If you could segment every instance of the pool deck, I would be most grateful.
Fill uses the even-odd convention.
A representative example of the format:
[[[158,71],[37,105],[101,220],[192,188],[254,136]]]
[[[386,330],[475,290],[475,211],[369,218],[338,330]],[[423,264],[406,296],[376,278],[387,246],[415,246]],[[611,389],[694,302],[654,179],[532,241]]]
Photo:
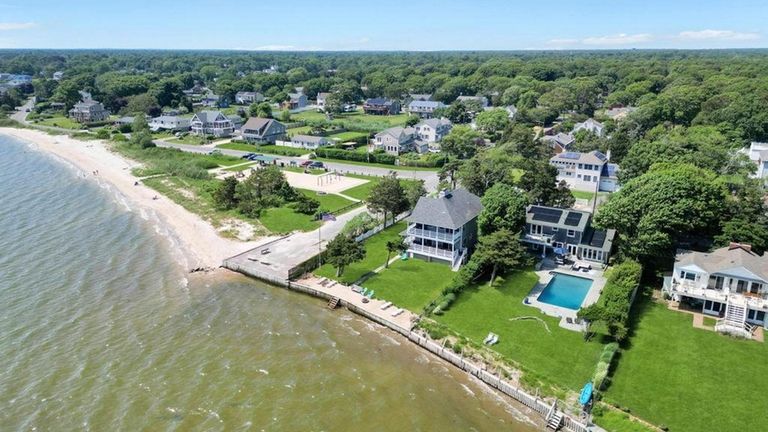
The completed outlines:
[[[577,311],[538,301],[538,297],[553,277],[552,272],[579,277],[591,279],[592,285],[586,295],[581,305],[582,308],[589,306],[597,302],[604,286],[606,282],[602,270],[592,269],[587,272],[579,271],[574,271],[567,267],[560,267],[553,269],[543,269],[536,272],[539,280],[526,298],[528,301],[527,305],[533,307],[537,308],[547,315],[561,318],[558,326],[575,331],[584,331],[584,325],[576,323],[577,317]]]

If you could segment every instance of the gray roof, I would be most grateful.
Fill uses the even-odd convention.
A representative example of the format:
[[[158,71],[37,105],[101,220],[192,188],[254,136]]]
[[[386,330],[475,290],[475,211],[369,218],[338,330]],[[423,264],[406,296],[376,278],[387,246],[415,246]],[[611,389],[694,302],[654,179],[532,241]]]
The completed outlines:
[[[432,98],[432,94],[423,94],[413,93],[409,95],[411,99],[415,100],[426,101],[430,101]]]
[[[296,142],[304,142],[315,143],[319,144],[327,141],[329,140],[325,137],[306,135],[296,135],[292,137],[291,141]]]
[[[575,138],[571,135],[560,132],[555,135],[546,135],[541,138],[545,141],[550,141],[554,142],[558,144],[562,147],[567,147],[575,141]]]
[[[558,228],[575,230],[580,232],[584,232],[589,224],[591,215],[589,212],[580,211],[571,209],[564,209],[542,206],[530,205],[526,211],[526,223],[530,223]]]
[[[437,197],[421,197],[408,219],[410,222],[426,224],[445,228],[458,229],[477,217],[483,208],[479,197],[463,189],[456,189],[458,190],[449,191]]]
[[[202,111],[195,114],[195,115],[202,123],[206,123],[213,122],[217,117],[222,116],[226,118],[220,111]]]
[[[429,119],[426,119],[417,124],[417,126],[424,125],[426,125],[432,127],[433,129],[437,129],[438,127],[448,125],[448,126],[452,125],[451,121],[449,119],[445,118],[433,118]]]
[[[441,102],[437,101],[421,100],[413,100],[408,105],[409,109],[431,108],[433,109],[440,108],[446,106]]]
[[[415,134],[415,129],[411,127],[405,127],[397,126],[390,128],[386,129],[376,134],[375,136],[389,135],[395,138],[400,139],[404,135],[411,135]]]
[[[566,152],[560,153],[552,157],[550,161],[572,162],[577,163],[583,163],[601,165],[607,162],[607,157],[599,151],[594,150],[588,153],[572,152]]]
[[[761,256],[752,251],[750,247],[734,243],[727,247],[720,248],[708,253],[689,251],[678,251],[676,258],[677,266],[695,265],[708,273],[723,273],[753,279],[761,279],[764,283],[768,283],[768,255]]]

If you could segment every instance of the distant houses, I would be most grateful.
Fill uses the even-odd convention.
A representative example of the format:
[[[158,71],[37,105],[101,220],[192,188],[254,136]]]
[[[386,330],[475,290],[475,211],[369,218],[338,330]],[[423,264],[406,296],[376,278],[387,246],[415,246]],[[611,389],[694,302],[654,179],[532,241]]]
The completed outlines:
[[[407,246],[407,254],[412,257],[418,257],[430,261],[434,260],[446,262],[455,270],[468,259],[477,241],[477,218],[483,208],[479,197],[463,189],[458,189],[451,191],[443,191],[436,197],[421,197],[407,220],[408,226],[405,232],[405,242]]]
[[[575,142],[575,138],[570,134],[560,132],[554,135],[544,135],[540,140],[545,143],[552,149],[554,153],[560,153],[569,150],[570,146]]]
[[[596,262],[604,264],[608,263],[616,232],[612,229],[604,230],[599,230],[592,227],[592,216],[589,212],[532,205],[526,209],[526,224],[521,240],[543,256],[550,252],[554,252],[563,255],[569,254],[577,259]]]
[[[285,126],[281,123],[273,119],[254,117],[250,117],[241,128],[241,135],[243,140],[253,143],[265,143],[274,144],[277,140],[281,140],[285,138],[286,130]]]
[[[319,136],[301,135],[294,135],[291,139],[291,147],[298,147],[308,149],[315,149],[326,146],[331,144],[331,142],[328,138]]]
[[[242,105],[249,105],[260,102],[264,101],[264,96],[258,92],[254,92],[242,91],[236,93],[235,98],[235,103]]]
[[[383,98],[370,98],[365,101],[363,105],[363,109],[366,114],[379,115],[395,115],[400,113],[400,103],[394,100]]]
[[[458,96],[455,102],[465,103],[469,102],[471,103],[475,103],[479,104],[480,108],[483,109],[488,108],[489,104],[487,97],[483,96]]]
[[[285,103],[285,108],[292,110],[299,109],[303,108],[307,106],[307,96],[302,92],[298,92],[294,93],[288,93],[288,99]]]
[[[433,101],[413,100],[408,104],[407,108],[408,114],[419,116],[420,118],[427,119],[434,117],[434,111],[440,108],[444,108],[446,106],[441,102],[437,101]]]
[[[603,136],[604,130],[604,125],[597,121],[592,118],[590,118],[583,122],[576,123],[571,133],[573,135],[582,130],[585,130],[599,137]]]
[[[637,107],[615,107],[617,108],[606,109],[604,113],[606,117],[615,121],[619,121],[623,120],[633,113],[637,111]]]
[[[451,122],[446,119],[427,119],[412,127],[393,127],[385,130],[375,135],[373,141],[374,147],[384,151],[389,154],[396,155],[413,151],[422,154],[430,150],[430,144],[434,144],[440,141],[443,137],[449,133],[452,126]]]
[[[109,117],[110,113],[104,107],[101,103],[90,98],[90,94],[87,94],[82,101],[75,104],[72,109],[69,110],[69,117],[80,123],[90,123],[106,121]]]
[[[429,144],[439,142],[452,130],[452,122],[446,118],[435,119],[437,118],[430,118],[422,121],[414,126],[414,128],[419,139]]]
[[[600,191],[611,192],[616,191],[618,184],[617,176],[618,166],[609,163],[607,156],[597,150],[586,153],[574,152],[563,152],[551,157],[549,163],[558,169],[557,180],[566,182],[571,189],[588,192],[596,192]]]
[[[325,92],[318,92],[316,98],[316,104],[319,110],[325,111],[326,106],[326,102],[327,98],[333,93]]]
[[[64,72],[62,71],[57,71],[53,73],[52,78],[57,81],[61,80],[64,76]]]
[[[756,171],[752,176],[756,178],[764,179],[768,178],[768,143],[756,142],[751,142],[748,148],[741,150],[741,153],[746,154],[751,161],[756,165]]]
[[[154,118],[150,121],[149,126],[152,131],[156,131],[165,130],[175,132],[190,130],[191,119],[178,116],[162,115]]]
[[[201,111],[193,116],[190,122],[191,132],[192,134],[204,136],[211,135],[215,137],[227,137],[232,135],[234,131],[234,125],[232,121],[220,111]]]

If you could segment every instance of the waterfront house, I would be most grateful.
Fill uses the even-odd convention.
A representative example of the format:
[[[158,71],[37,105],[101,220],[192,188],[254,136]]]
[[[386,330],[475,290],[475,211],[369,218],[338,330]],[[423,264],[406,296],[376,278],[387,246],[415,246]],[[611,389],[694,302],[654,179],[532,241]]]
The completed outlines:
[[[325,92],[318,92],[316,98],[316,104],[318,108],[319,109],[324,111],[326,106],[326,102],[327,98],[333,93]]]
[[[366,100],[363,105],[363,109],[366,114],[381,115],[394,115],[400,113],[400,106],[399,102],[385,98],[372,98]]]
[[[109,116],[109,111],[105,109],[102,104],[89,97],[75,104],[73,108],[69,110],[69,117],[80,123],[86,123],[101,122],[107,120]]]
[[[665,277],[663,289],[671,298],[706,314],[721,317],[715,328],[720,331],[750,337],[756,325],[768,328],[766,317],[768,310],[768,255],[758,255],[748,244],[732,243],[728,246],[709,252],[700,252],[681,250],[677,252],[672,275]]]
[[[331,141],[325,137],[305,135],[294,135],[291,139],[292,147],[299,147],[309,149],[316,149],[331,144]]]
[[[566,182],[571,189],[588,192],[614,192],[618,186],[617,172],[619,167],[614,164],[610,164],[606,155],[598,151],[592,151],[587,153],[573,152],[563,152],[551,157],[549,163],[558,169],[557,180]]]
[[[242,138],[246,141],[256,143],[267,143],[274,144],[276,140],[281,140],[285,137],[286,129],[283,124],[273,119],[253,117],[247,120],[241,129]]]
[[[189,130],[191,121],[190,118],[185,118],[175,115],[162,115],[152,119],[149,124],[150,130],[155,131],[166,130],[176,132],[185,131]]]
[[[420,153],[428,152],[428,144],[419,139],[415,128],[411,127],[402,127],[398,126],[387,129],[375,135],[373,141],[374,147],[385,151],[386,153],[397,156],[397,155],[415,150]]]
[[[131,116],[125,116],[117,119],[114,124],[116,126],[130,126],[134,123],[135,117]]]
[[[201,111],[193,116],[190,122],[191,130],[193,134],[204,136],[209,135],[216,137],[229,137],[234,131],[234,126],[231,120],[219,111]]]
[[[606,264],[609,260],[615,234],[613,229],[599,230],[592,227],[592,215],[588,212],[569,209],[564,209],[534,205],[530,205],[526,211],[526,225],[521,240],[535,250],[540,251],[542,255],[552,252],[558,252],[563,255],[567,254],[576,259]]]
[[[768,143],[756,142],[751,142],[750,147],[741,150],[741,153],[746,154],[749,158],[756,166],[756,172],[751,176],[754,178],[758,178],[763,179],[768,178]]]
[[[432,118],[435,110],[446,106],[443,103],[438,101],[430,101],[414,100],[409,103],[407,107],[408,114],[419,116],[420,118],[427,119]]]
[[[236,103],[242,105],[250,105],[254,103],[258,103],[264,101],[264,96],[258,92],[254,92],[242,91],[236,93],[235,98]]]
[[[407,254],[412,257],[417,257],[431,261],[435,260],[447,262],[454,270],[458,270],[460,265],[465,262],[473,250],[477,239],[477,217],[483,208],[479,197],[463,189],[441,191],[437,197],[421,197],[407,220],[408,226],[405,235],[405,241],[408,247]]]
[[[424,120],[414,126],[415,132],[418,137],[418,139],[427,143],[436,143],[440,141],[449,133],[452,128],[452,122],[446,118],[435,119],[437,118],[432,118],[430,119]]]
[[[592,118],[590,118],[583,122],[575,123],[573,131],[572,129],[571,135],[575,135],[578,131],[585,130],[599,137],[603,136],[604,126],[603,124],[597,121]]]
[[[303,108],[307,106],[307,96],[301,92],[297,92],[295,93],[288,93],[288,101],[285,102],[285,107],[290,110],[293,110]]]
[[[560,132],[554,135],[545,135],[540,139],[552,149],[554,153],[561,153],[568,150],[573,143],[575,142],[575,138],[570,134]]]

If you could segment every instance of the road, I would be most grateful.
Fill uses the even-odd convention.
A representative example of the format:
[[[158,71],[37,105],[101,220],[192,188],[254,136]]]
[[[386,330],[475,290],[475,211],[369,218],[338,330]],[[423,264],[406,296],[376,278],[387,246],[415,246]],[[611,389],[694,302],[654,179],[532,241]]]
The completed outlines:
[[[425,184],[425,188],[429,191],[436,191],[439,181],[436,171],[419,171],[397,168],[393,169],[371,166],[348,164],[337,162],[325,162],[325,165],[331,170],[347,174],[355,174],[380,177],[386,175],[394,169],[397,172],[400,178],[407,179],[424,180]],[[175,148],[188,152],[206,154],[216,148],[212,145],[194,145],[175,143],[171,143],[161,140],[155,140],[154,142],[158,147]],[[307,159],[297,157],[279,156],[277,163],[283,162],[286,164],[293,162],[299,164]],[[249,152],[234,150],[217,148],[221,153],[230,156],[241,157]]]
[[[10,118],[21,123],[26,123],[26,119],[29,114],[28,109],[31,110],[34,106],[34,98],[29,98],[22,107],[17,107],[17,111],[13,113]]]

